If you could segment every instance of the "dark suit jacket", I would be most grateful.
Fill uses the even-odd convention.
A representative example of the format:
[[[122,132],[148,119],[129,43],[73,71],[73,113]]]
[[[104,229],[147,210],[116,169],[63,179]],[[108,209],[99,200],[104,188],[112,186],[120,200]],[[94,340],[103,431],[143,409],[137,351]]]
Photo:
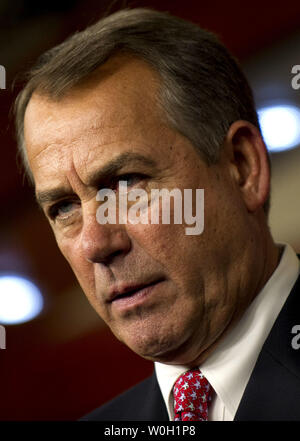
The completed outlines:
[[[300,275],[272,328],[263,346],[236,413],[235,420],[250,420],[254,421],[261,420],[300,420],[300,349],[293,349],[291,342],[294,336],[291,332],[294,325],[300,325]],[[80,419],[87,421],[125,421],[168,421],[167,410],[154,372],[153,375],[103,406]]]

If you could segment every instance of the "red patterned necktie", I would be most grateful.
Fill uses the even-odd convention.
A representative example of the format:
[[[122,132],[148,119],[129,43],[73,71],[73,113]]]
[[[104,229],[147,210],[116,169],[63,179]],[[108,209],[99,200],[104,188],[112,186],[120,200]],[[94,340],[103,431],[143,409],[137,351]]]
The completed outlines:
[[[175,383],[173,390],[174,400],[174,421],[208,421],[208,409],[211,399],[212,387],[198,368],[187,371],[181,375]]]

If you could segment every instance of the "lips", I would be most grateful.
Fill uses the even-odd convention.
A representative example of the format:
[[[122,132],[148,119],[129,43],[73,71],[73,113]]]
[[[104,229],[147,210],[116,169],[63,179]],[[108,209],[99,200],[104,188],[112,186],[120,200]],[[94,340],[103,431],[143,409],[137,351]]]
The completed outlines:
[[[111,302],[124,298],[133,296],[139,292],[140,291],[146,288],[149,288],[162,281],[164,279],[160,279],[149,283],[145,283],[130,285],[125,285],[121,288],[112,290],[108,298],[108,301]]]

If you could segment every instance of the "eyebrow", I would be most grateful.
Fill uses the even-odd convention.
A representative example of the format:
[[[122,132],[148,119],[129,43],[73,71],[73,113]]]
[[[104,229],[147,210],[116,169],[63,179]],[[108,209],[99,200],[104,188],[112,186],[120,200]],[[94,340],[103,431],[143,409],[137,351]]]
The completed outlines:
[[[152,159],[144,156],[140,154],[131,152],[125,152],[123,153],[106,164],[101,168],[92,173],[88,178],[87,186],[95,186],[111,177],[124,166],[129,164],[131,165],[135,163],[143,165],[154,168],[157,166],[156,162]],[[36,199],[39,205],[41,206],[47,203],[49,203],[67,196],[75,196],[75,193],[70,192],[66,188],[62,187],[36,192]]]

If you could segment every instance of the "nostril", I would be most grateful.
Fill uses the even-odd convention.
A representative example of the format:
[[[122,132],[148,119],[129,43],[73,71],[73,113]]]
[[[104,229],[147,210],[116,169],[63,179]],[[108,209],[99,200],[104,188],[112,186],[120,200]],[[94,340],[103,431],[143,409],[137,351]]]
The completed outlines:
[[[124,252],[122,250],[118,250],[114,252],[104,258],[103,257],[102,263],[107,265],[111,264],[114,259],[118,256],[123,254]]]

